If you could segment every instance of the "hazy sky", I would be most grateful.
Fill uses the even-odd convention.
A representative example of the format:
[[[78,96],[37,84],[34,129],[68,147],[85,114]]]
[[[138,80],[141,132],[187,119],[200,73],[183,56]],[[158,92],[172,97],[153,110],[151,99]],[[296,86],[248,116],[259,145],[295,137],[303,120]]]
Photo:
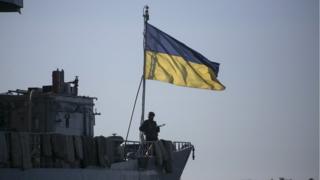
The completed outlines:
[[[196,160],[188,163],[181,180],[212,180],[269,179],[282,176],[298,180],[304,180],[311,177],[319,180],[319,2],[315,0],[213,0],[175,1],[163,0],[159,1],[133,0],[129,1],[83,0],[25,0],[21,15],[14,13],[0,13],[0,93],[12,89],[24,89],[30,86],[40,86],[51,83],[51,71],[57,68],[65,70],[66,80],[72,80],[78,74],[80,81],[80,94],[99,97],[95,107],[103,114],[96,118],[95,134],[108,136],[114,133],[125,136],[135,95],[142,72],[143,59],[142,38],[143,27],[142,8],[147,3],[150,7],[150,23],[205,55],[208,59],[221,63],[219,79],[226,87],[226,91],[220,92],[180,87],[156,81],[147,81],[146,111],[155,111],[157,123],[166,123],[160,134],[161,138],[192,142],[196,148]],[[139,102],[129,139],[137,140],[141,108]]]

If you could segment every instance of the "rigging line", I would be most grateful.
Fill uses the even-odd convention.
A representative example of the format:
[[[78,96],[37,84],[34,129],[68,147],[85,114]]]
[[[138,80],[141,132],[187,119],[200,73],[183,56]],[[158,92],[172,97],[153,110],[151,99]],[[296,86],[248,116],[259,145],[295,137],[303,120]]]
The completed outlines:
[[[133,116],[134,114],[134,112],[136,104],[139,94],[142,82],[144,77],[142,76],[140,81],[138,89],[136,95],[133,108],[132,111],[130,120],[126,136],[124,147],[125,149],[127,141],[131,125]]]

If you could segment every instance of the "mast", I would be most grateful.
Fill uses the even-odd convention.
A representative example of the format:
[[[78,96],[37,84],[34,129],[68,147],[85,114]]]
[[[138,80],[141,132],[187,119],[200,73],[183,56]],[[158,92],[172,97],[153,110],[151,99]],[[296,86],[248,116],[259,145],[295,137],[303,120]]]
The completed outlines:
[[[150,8],[146,5],[143,10],[144,26],[143,50],[144,57],[143,67],[143,73],[142,77],[143,81],[142,101],[142,111],[140,124],[141,126],[144,121],[145,105],[145,101],[146,83],[145,75],[146,59],[146,39],[147,27],[147,23],[149,19],[149,14],[148,9]],[[140,141],[143,142],[144,140],[143,134],[140,131]]]

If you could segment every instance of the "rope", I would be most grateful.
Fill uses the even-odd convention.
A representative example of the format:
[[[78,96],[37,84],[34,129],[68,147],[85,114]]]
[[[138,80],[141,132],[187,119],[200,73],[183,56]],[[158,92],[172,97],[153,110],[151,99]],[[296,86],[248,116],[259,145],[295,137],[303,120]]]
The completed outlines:
[[[195,148],[192,144],[192,159],[195,160]]]
[[[144,77],[142,76],[141,80],[140,81],[138,89],[136,95],[133,108],[132,111],[130,120],[126,136],[124,147],[125,149],[127,141],[129,133],[131,127],[132,119],[133,117],[136,104],[139,94],[141,85]]]

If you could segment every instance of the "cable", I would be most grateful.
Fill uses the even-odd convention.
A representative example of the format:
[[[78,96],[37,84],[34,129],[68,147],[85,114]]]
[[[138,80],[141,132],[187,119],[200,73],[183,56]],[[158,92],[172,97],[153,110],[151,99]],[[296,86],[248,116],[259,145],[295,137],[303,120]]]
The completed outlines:
[[[132,119],[133,117],[136,104],[138,98],[141,85],[144,77],[142,75],[142,78],[141,78],[137,93],[136,94],[136,95],[133,108],[132,111],[130,120],[127,132],[124,146],[124,151],[126,146],[128,136],[129,134],[130,129],[132,121]]]

